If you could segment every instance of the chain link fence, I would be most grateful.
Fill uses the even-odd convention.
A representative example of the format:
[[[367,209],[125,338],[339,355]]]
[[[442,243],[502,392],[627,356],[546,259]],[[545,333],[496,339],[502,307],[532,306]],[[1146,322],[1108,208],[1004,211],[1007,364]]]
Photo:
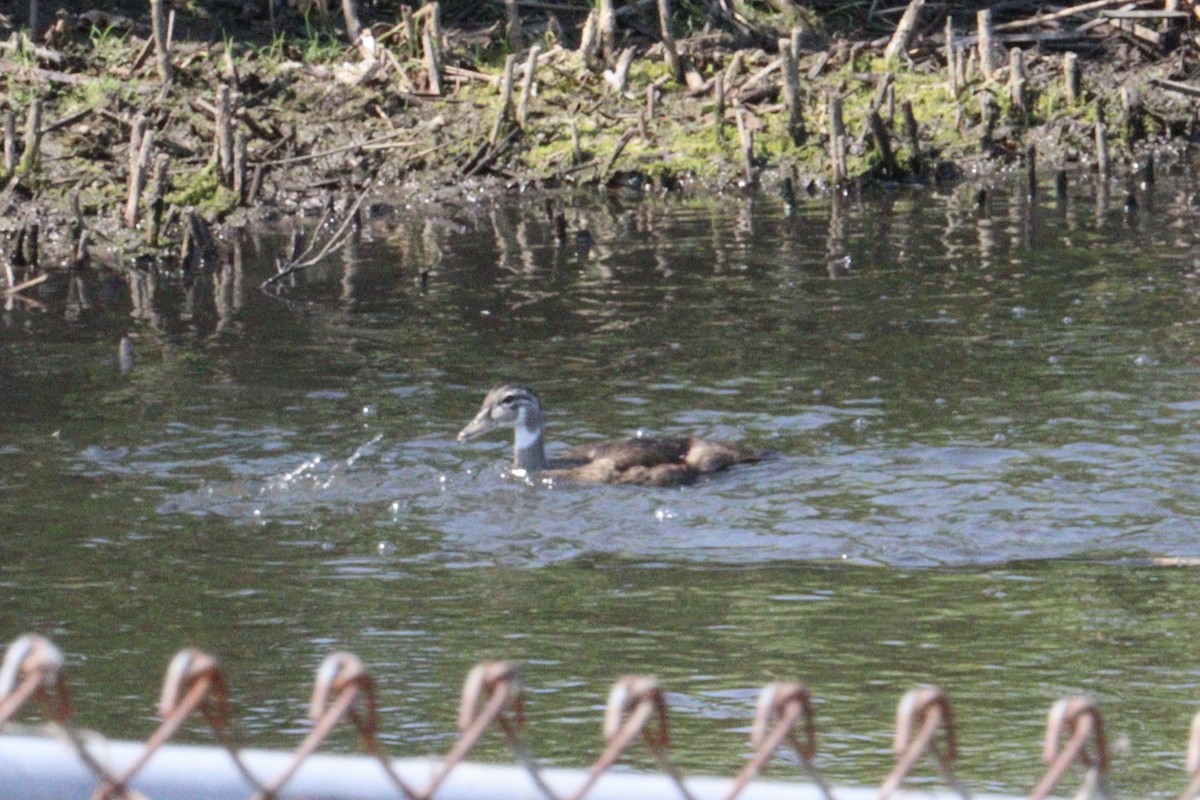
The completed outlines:
[[[388,796],[410,800],[528,797],[537,800],[601,800],[606,797],[717,800],[784,797],[822,800],[899,797],[902,783],[921,758],[932,758],[948,789],[944,797],[973,797],[954,771],[957,749],[954,715],[948,695],[937,687],[916,688],[902,696],[897,713],[894,767],[876,791],[831,787],[818,770],[812,696],[802,683],[771,683],[759,695],[750,737],[753,754],[733,778],[685,778],[671,760],[669,710],[664,691],[655,678],[631,675],[620,678],[610,690],[602,725],[604,749],[586,770],[547,769],[538,764],[524,740],[524,707],[518,666],[496,661],[479,663],[467,675],[458,712],[459,737],[442,759],[393,761],[381,748],[374,682],[359,657],[342,651],[329,655],[318,668],[308,711],[313,726],[293,753],[244,750],[231,737],[228,682],[216,658],[192,647],[177,652],[167,669],[157,711],[162,723],[144,744],[107,742],[70,724],[73,712],[62,652],[43,636],[24,635],[8,646],[0,673],[0,798],[54,796],[60,790],[37,785],[41,775],[64,774],[63,753],[76,756],[72,776],[92,783],[93,800],[140,798],[147,767],[154,759],[170,767],[161,770],[185,796],[246,797],[255,800],[291,796],[346,798]],[[1058,700],[1049,711],[1043,753],[1047,771],[1028,796],[1035,800],[1050,797],[1074,765],[1080,767],[1084,778],[1076,797],[1112,797],[1105,779],[1109,762],[1101,711],[1091,700],[1077,697]],[[514,756],[516,767],[490,767],[466,762],[467,756],[489,730],[501,735]],[[755,780],[783,747],[796,754],[806,781],[785,784]],[[316,751],[337,726],[348,723],[357,731],[362,757],[321,756]],[[167,745],[193,713],[203,718],[221,749]],[[639,740],[654,755],[660,775],[614,774],[610,771]],[[1200,796],[1200,716],[1196,715],[1186,762],[1191,781],[1179,798],[1186,800]],[[55,737],[33,738],[16,731],[12,721],[33,705],[41,711]],[[383,777],[384,794],[366,790],[365,770]],[[219,773],[226,773],[220,792],[202,789]]]

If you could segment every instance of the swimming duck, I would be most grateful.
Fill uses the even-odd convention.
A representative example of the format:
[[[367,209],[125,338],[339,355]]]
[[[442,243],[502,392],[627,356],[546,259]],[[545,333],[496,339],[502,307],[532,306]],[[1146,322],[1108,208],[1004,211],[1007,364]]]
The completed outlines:
[[[531,388],[517,385],[501,385],[487,394],[477,415],[457,435],[458,442],[467,442],[498,428],[514,428],[514,469],[587,482],[663,486],[691,483],[703,474],[719,471],[734,464],[759,461],[761,454],[730,443],[688,437],[630,438],[604,442],[571,450],[561,458],[547,459],[544,450],[545,417],[539,397]]]

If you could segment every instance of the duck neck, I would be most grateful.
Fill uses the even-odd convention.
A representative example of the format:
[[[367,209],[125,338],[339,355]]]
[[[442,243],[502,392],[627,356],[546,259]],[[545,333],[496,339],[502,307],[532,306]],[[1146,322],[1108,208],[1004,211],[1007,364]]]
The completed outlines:
[[[544,424],[541,414],[532,410],[524,410],[514,429],[514,468],[530,471],[542,470],[546,468],[546,460],[544,452],[543,436]]]

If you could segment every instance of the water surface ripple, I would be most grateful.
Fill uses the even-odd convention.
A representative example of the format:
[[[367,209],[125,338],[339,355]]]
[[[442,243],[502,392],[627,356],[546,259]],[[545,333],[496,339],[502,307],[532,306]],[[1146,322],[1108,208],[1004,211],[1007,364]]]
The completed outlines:
[[[1129,742],[1116,782],[1161,797],[1177,795],[1188,714],[1200,695],[1192,647],[1200,598],[1191,570],[1154,565],[1200,555],[1197,400],[1198,214],[1186,185],[1160,180],[1130,213],[1108,208],[1084,185],[1067,198],[1031,200],[1022,189],[990,194],[981,209],[968,189],[901,191],[785,207],[773,198],[558,200],[591,249],[558,241],[541,201],[464,205],[433,215],[380,208],[351,246],[268,297],[254,288],[272,268],[280,238],[241,238],[214,271],[184,278],[143,273],[53,277],[31,304],[10,300],[0,316],[0,586],[7,607],[0,633],[46,632],[69,653],[84,722],[117,737],[148,734],[130,699],[150,713],[155,677],[174,649],[190,643],[214,649],[232,671],[246,738],[283,746],[304,731],[301,702],[311,668],[334,647],[359,651],[379,676],[389,744],[402,755],[442,751],[453,738],[453,694],[472,662],[496,656],[525,661],[539,756],[575,766],[588,759],[606,685],[622,671],[656,672],[671,691],[684,767],[732,773],[741,764],[756,688],[769,680],[803,677],[817,694],[825,763],[836,780],[870,784],[887,770],[892,706],[907,687],[938,681],[961,705],[966,777],[981,789],[1024,793],[1037,777],[1040,724],[1052,698],[1086,692],[1110,707],[1115,739]],[[697,433],[768,450],[765,461],[682,488],[636,489],[514,478],[502,436],[459,445],[453,439],[490,386],[513,379],[534,384],[547,404],[551,450],[610,435]],[[122,373],[116,354],[122,336],[133,341],[134,368]]]

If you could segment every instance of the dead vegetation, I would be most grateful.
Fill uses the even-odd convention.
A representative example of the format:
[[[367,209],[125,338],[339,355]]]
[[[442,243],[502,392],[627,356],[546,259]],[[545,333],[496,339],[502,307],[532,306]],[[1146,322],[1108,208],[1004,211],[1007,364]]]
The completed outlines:
[[[84,266],[98,249],[109,264],[145,259],[189,270],[201,267],[222,226],[246,224],[263,215],[327,208],[331,195],[347,206],[365,191],[405,199],[483,185],[491,188],[581,186],[665,191],[770,184],[788,192],[837,190],[864,182],[939,181],[1014,163],[1078,164],[1105,176],[1144,167],[1138,151],[1188,144],[1194,136],[1198,57],[1197,9],[1184,0],[1097,0],[1052,4],[1022,0],[997,3],[751,2],[747,0],[596,2],[505,2],[491,19],[469,3],[326,8],[242,2],[202,15],[155,0],[109,11],[59,12],[29,32],[28,21],[0,16],[3,148],[0,193],[9,292],[44,268]]]

